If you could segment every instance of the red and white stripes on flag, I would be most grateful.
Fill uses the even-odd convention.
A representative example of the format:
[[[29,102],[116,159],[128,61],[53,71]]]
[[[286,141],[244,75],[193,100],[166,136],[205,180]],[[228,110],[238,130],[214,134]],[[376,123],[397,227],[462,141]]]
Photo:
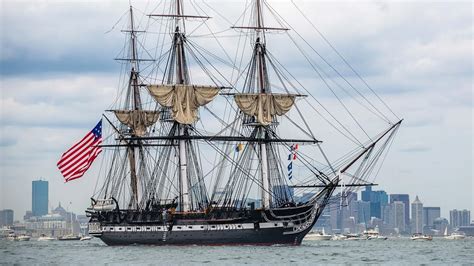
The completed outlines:
[[[65,179],[65,183],[66,182],[82,177],[89,168],[95,159],[102,150],[100,146],[102,142],[102,119],[85,137],[75,144],[62,155],[60,159],[57,163],[58,168]]]

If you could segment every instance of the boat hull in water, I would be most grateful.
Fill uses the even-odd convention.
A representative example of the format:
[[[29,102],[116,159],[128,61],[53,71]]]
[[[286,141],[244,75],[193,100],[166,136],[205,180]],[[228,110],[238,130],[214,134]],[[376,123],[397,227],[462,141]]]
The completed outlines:
[[[332,239],[332,235],[325,235],[313,234],[309,234],[305,236],[305,240],[318,241],[330,240]]]
[[[295,234],[285,234],[284,228],[268,228],[255,230],[255,229],[240,229],[242,230],[232,229],[210,230],[168,231],[134,232],[104,232],[99,237],[102,241],[108,245],[128,245],[132,244],[153,245],[272,245],[276,244],[295,245],[299,245],[304,237],[306,233],[302,232]]]
[[[89,234],[99,238],[108,245],[128,245],[132,244],[155,245],[272,245],[276,244],[299,245],[315,223],[322,210],[306,206],[301,208],[297,207],[290,209],[280,209],[281,214],[286,217],[297,217],[301,215],[302,219],[298,220],[285,218],[275,219],[275,212],[269,211],[254,211],[247,214],[249,216],[232,219],[213,219],[208,217],[189,219],[167,219],[165,223],[161,222],[125,222],[120,223],[100,222],[94,222],[94,217],[89,224]]]

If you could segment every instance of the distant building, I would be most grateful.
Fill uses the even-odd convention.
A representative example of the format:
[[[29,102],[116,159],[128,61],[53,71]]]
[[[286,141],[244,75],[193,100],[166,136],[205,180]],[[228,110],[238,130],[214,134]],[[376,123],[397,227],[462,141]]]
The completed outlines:
[[[37,181],[32,181],[32,210],[33,216],[39,216],[46,215],[48,212],[48,181],[40,180],[35,180]]]
[[[419,199],[417,195],[414,201],[411,205],[412,211],[412,216],[411,214],[412,220],[412,225],[411,227],[412,233],[422,233],[423,227],[423,204]]]
[[[470,211],[466,210],[459,210],[455,209],[450,211],[450,223],[453,228],[457,228],[461,226],[469,226],[470,224]]]
[[[432,227],[434,223],[435,219],[441,217],[441,214],[440,207],[423,207],[423,216],[424,226]]]
[[[29,221],[25,222],[26,229],[29,230],[34,237],[37,237],[41,235],[53,236],[54,237],[66,235],[72,233],[70,228],[65,220],[65,218],[58,214],[49,214],[41,216],[34,216],[29,219]]]
[[[368,223],[370,220],[370,213],[371,207],[370,202],[361,201],[357,201],[358,215],[358,222],[361,223]]]
[[[459,227],[459,231],[463,232],[467,235],[466,236],[474,237],[474,225],[469,225],[471,226],[461,226]]]
[[[5,209],[0,211],[0,227],[3,226],[9,226],[13,225],[14,215],[14,211],[10,209]]]
[[[370,215],[371,217],[382,218],[382,206],[388,204],[388,196],[386,192],[382,190],[380,191],[372,191],[372,190],[371,186],[366,186],[366,190],[361,192],[362,200],[366,202],[370,202]]]
[[[391,224],[393,228],[397,228],[399,233],[406,232],[406,222],[405,224],[406,219],[406,215],[405,210],[406,210],[404,202],[398,201],[394,201],[391,205],[391,214],[392,212]]]
[[[33,214],[32,211],[30,211],[28,210],[23,217],[23,221],[27,221],[31,219],[32,216],[33,218]]]
[[[323,227],[325,231],[326,232],[331,232],[332,228],[331,227],[330,215],[324,215],[324,214],[320,216],[320,217],[317,221],[314,227],[314,228],[318,230],[322,230]]]
[[[402,202],[404,203],[405,223],[405,227],[407,230],[410,224],[410,204],[409,195],[407,194],[390,194],[390,203],[392,203],[396,201]]]
[[[434,228],[434,221],[441,216],[440,207],[423,207],[423,233],[432,235],[438,233]]]
[[[329,220],[330,226],[333,232],[353,232],[355,229],[355,225],[359,222],[358,215],[359,211],[358,208],[357,193],[352,192],[348,192],[343,195],[340,193],[335,194],[330,198],[329,203],[325,209],[325,213],[323,214],[329,215],[330,219]]]

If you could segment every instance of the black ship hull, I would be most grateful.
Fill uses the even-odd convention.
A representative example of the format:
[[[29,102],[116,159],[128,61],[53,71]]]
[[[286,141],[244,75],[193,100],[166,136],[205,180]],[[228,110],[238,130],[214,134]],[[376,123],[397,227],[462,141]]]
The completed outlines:
[[[257,230],[253,229],[234,230],[232,229],[197,231],[182,231],[128,232],[103,232],[99,237],[102,241],[108,245],[128,245],[132,244],[147,245],[272,245],[276,244],[293,245],[299,245],[307,232],[302,232],[295,234],[291,234],[285,235],[285,231],[281,228],[266,228]]]
[[[99,238],[108,245],[129,245],[133,244],[144,245],[272,245],[276,244],[293,245],[300,245],[305,235],[311,230],[323,209],[312,206],[302,206],[270,210],[255,210],[233,218],[224,217],[218,218],[205,214],[200,217],[181,217],[177,214],[167,219],[159,221],[146,221],[143,217],[153,217],[153,215],[139,215],[140,219],[124,219],[120,222],[116,220],[114,215],[93,216],[89,224],[89,234]],[[127,214],[134,218],[131,211],[121,211],[122,214]],[[108,220],[99,221],[105,217],[107,216]]]

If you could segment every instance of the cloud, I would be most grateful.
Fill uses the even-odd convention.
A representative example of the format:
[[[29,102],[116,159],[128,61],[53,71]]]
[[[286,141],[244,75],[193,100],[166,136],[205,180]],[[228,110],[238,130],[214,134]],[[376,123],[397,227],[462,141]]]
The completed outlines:
[[[427,152],[431,150],[431,147],[427,145],[419,144],[415,144],[413,145],[404,147],[399,150],[402,152],[409,152],[407,153],[416,152]]]

